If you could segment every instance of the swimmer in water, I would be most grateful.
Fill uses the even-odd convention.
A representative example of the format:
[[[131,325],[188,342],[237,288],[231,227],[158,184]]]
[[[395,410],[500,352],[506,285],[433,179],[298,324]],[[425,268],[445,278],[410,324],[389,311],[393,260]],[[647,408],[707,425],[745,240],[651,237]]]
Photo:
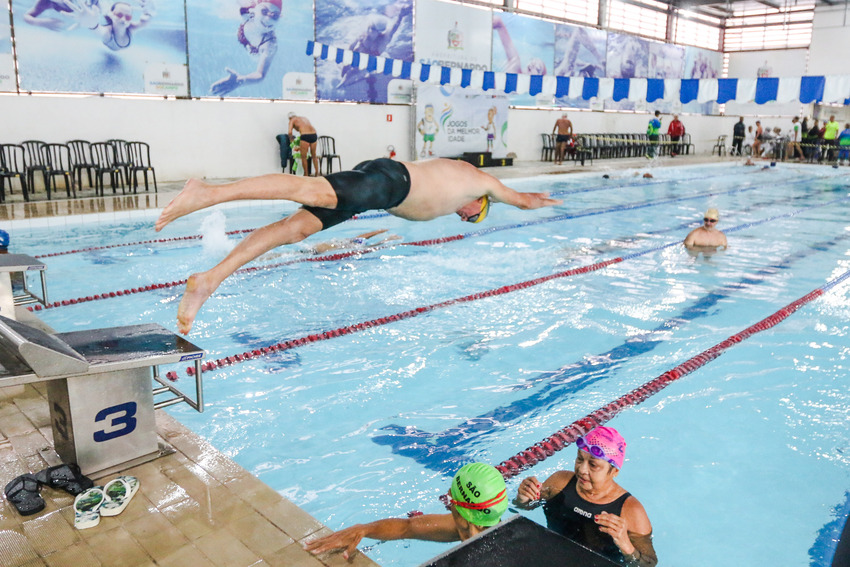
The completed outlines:
[[[366,524],[358,524],[305,544],[305,549],[315,554],[342,550],[343,559],[351,561],[358,545],[364,537],[384,541],[389,540],[412,539],[443,542],[464,541],[499,523],[508,506],[505,481],[500,473],[490,465],[482,463],[471,463],[462,467],[454,477],[449,492],[449,503],[450,513],[438,514],[416,515],[409,518],[392,518],[379,520]]]
[[[699,251],[704,250],[715,251],[721,249],[726,249],[728,245],[726,237],[723,232],[718,230],[716,227],[719,220],[719,211],[715,208],[708,208],[704,216],[704,222],[703,226],[696,228],[689,233],[683,242],[684,246],[690,250]]]
[[[163,211],[154,226],[158,232],[175,219],[217,204],[238,200],[277,199],[293,201],[304,205],[287,218],[257,229],[244,239],[214,268],[189,277],[184,295],[178,308],[178,331],[188,334],[199,309],[224,280],[243,265],[279,246],[295,243],[368,210],[383,209],[395,216],[413,221],[429,221],[445,215],[456,214],[465,222],[479,223],[487,216],[491,202],[500,202],[522,209],[533,209],[561,204],[561,200],[552,199],[545,193],[520,193],[506,186],[494,177],[463,161],[436,159],[413,163],[381,158],[360,163],[351,171],[336,172],[325,177],[307,177],[284,174],[270,174],[218,185],[209,184],[199,179],[190,179],[181,192]]]

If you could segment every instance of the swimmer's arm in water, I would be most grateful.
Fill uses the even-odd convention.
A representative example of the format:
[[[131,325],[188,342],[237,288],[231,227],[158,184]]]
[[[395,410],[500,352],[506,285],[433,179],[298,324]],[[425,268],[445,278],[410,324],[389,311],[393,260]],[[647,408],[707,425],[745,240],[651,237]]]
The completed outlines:
[[[245,75],[240,75],[235,71],[229,67],[224,70],[229,74],[212,85],[210,89],[212,94],[217,96],[221,96],[228,93],[241,86],[258,82],[263,80],[272,62],[277,50],[277,45],[276,40],[263,44],[259,49],[259,60],[257,69],[253,72]]]
[[[385,519],[365,524],[360,524],[341,530],[323,538],[310,542],[305,546],[306,550],[315,554],[343,550],[343,557],[348,560],[356,550],[357,546],[363,538],[367,538],[385,541],[389,540],[414,539],[443,542],[451,542],[460,540],[453,518],[451,514],[427,515],[416,516],[406,519]]]

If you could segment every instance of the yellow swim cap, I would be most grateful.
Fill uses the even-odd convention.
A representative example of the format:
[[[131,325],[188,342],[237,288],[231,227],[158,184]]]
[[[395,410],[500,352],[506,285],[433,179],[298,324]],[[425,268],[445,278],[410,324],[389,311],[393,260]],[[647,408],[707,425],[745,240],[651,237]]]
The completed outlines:
[[[485,219],[488,213],[490,203],[489,198],[486,194],[481,198],[482,202],[481,208],[479,213],[468,218],[467,222],[475,223],[479,223]]]

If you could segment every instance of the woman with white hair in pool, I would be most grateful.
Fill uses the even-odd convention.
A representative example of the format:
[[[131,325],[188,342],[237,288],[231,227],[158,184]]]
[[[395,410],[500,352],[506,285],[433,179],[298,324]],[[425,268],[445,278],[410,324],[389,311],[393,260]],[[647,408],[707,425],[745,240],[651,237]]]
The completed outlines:
[[[577,452],[574,471],[561,470],[553,474],[541,485],[536,477],[528,477],[521,482],[514,504],[521,508],[530,509],[542,502],[549,528],[615,561],[643,567],[654,567],[658,562],[652,543],[652,527],[645,510],[639,501],[614,481],[622,467],[625,455],[626,442],[615,429],[605,426],[596,428],[576,440]]]

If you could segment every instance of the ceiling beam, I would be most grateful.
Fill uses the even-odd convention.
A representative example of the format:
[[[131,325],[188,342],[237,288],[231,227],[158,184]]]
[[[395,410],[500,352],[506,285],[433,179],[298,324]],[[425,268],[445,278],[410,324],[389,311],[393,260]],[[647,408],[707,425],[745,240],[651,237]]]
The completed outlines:
[[[777,10],[782,10],[783,7],[779,4],[776,3],[769,0],[756,0],[757,2]]]

